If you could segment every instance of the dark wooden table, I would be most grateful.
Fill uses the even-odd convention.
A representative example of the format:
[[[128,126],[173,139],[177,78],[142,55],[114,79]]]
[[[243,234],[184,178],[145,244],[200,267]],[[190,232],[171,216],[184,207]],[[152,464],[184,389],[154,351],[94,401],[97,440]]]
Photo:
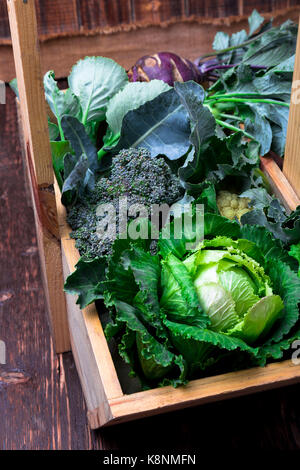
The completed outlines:
[[[227,452],[233,449],[300,449],[300,384],[272,391],[125,424],[95,432],[90,431],[87,424],[85,404],[71,353],[55,356],[46,319],[44,295],[41,282],[32,209],[27,204],[14,98],[12,91],[7,88],[7,104],[0,106],[0,340],[6,341],[7,363],[0,366],[0,449],[117,449],[139,451],[169,448],[173,450],[196,449],[201,452],[213,448],[215,452],[224,447]]]

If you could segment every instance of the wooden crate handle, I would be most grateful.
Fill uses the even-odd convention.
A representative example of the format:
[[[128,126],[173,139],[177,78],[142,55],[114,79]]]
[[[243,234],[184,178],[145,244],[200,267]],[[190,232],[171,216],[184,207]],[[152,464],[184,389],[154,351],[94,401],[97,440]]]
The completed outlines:
[[[300,88],[300,20],[299,22],[299,29],[298,34],[294,69],[289,118],[287,132],[285,153],[283,167],[283,172],[289,181],[295,192],[300,198],[300,96],[298,91]]]
[[[22,124],[26,153],[26,163],[28,167],[33,204],[42,275],[50,324],[57,353],[70,350],[70,345],[66,305],[63,289],[63,281],[60,239],[54,188],[54,180],[44,93],[41,68],[35,7],[35,0],[7,0],[9,18],[13,49],[19,93]]]

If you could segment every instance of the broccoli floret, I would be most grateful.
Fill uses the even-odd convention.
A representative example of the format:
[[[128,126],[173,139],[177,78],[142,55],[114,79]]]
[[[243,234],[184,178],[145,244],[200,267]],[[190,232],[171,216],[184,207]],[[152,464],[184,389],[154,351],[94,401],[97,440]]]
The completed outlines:
[[[150,152],[145,149],[130,149],[122,151],[112,159],[112,168],[109,177],[99,177],[92,192],[81,198],[68,212],[68,221],[73,231],[70,236],[76,240],[76,245],[81,255],[88,259],[92,259],[96,256],[110,255],[112,242],[108,239],[99,240],[96,230],[99,219],[96,215],[97,206],[101,203],[112,203],[116,209],[118,225],[118,218],[119,198],[126,196],[128,205],[139,203],[149,208],[153,204],[161,204],[165,203],[170,205],[180,199],[184,192],[179,179],[172,172],[170,168],[163,158],[151,158]]]

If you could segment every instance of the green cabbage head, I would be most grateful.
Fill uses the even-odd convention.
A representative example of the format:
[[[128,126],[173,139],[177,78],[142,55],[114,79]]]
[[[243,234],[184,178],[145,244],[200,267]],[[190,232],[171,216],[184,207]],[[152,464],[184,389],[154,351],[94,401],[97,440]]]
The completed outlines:
[[[183,265],[191,276],[201,309],[209,317],[210,323],[207,327],[212,330],[241,338],[248,344],[252,344],[266,335],[283,311],[284,305],[280,296],[273,293],[270,280],[261,265],[242,251],[242,247],[246,240],[234,241],[225,237],[218,237],[214,239],[202,242],[198,250],[184,260]],[[163,266],[161,307],[166,311],[171,319],[178,320],[178,313],[181,308],[182,321],[184,317],[184,297],[182,293],[182,287],[170,269],[170,255]]]

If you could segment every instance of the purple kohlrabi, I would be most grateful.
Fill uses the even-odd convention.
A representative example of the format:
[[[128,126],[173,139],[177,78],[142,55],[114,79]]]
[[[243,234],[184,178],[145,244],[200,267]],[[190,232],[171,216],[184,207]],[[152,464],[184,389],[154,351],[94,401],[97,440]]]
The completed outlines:
[[[146,82],[155,79],[160,79],[172,86],[176,81],[181,82],[192,80],[199,82],[201,81],[201,75],[198,70],[197,66],[190,61],[170,52],[160,52],[153,55],[147,55],[140,58],[132,68],[128,72],[129,80],[133,82],[140,81]]]

